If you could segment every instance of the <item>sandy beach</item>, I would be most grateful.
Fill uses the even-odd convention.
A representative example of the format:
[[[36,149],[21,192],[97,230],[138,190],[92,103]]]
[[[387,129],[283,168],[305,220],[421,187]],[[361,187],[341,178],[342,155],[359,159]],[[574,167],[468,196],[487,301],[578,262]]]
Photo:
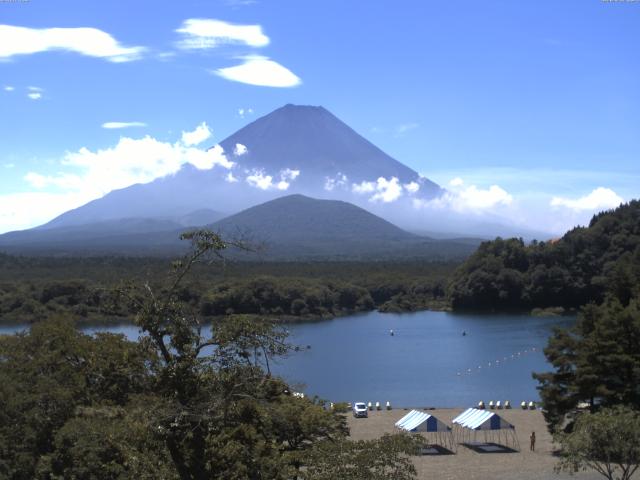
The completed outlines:
[[[466,480],[505,479],[540,480],[554,479],[559,480],[577,479],[594,480],[602,477],[594,473],[584,472],[573,475],[554,473],[553,468],[557,461],[553,454],[552,438],[547,431],[542,412],[534,410],[509,409],[495,411],[515,427],[521,449],[519,452],[505,453],[480,453],[458,444],[457,454],[417,456],[413,458],[420,479]],[[369,411],[369,418],[355,418],[349,414],[348,423],[353,439],[374,439],[386,433],[397,431],[394,426],[395,422],[408,413],[410,409],[396,409],[389,411]],[[439,409],[427,411],[451,427],[452,419],[465,409]],[[536,432],[536,452],[529,451],[529,437],[532,431]]]

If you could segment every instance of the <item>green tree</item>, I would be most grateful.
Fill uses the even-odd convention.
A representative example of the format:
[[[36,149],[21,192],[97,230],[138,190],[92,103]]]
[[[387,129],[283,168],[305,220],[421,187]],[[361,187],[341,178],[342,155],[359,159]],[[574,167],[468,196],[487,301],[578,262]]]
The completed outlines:
[[[609,409],[603,409],[594,414],[584,413],[579,415],[572,432],[567,434],[560,434],[556,438],[562,446],[561,459],[556,468],[557,471],[567,471],[572,473],[589,469],[594,470],[609,480],[629,480],[640,466],[640,412],[624,407],[616,407]]]
[[[321,442],[314,446],[310,453],[306,470],[302,474],[302,478],[308,480],[385,480],[389,479],[400,480],[410,480],[415,478],[416,472],[415,468],[409,456],[417,454],[424,443],[424,439],[417,435],[403,434],[385,435],[379,439],[364,441],[327,441]]]
[[[243,244],[229,244],[212,232],[196,231],[182,236],[192,242],[192,248],[183,260],[175,263],[168,287],[158,291],[147,284],[141,287],[135,284],[121,290],[136,312],[136,323],[146,335],[142,341],[156,350],[159,360],[154,372],[157,383],[153,388],[161,400],[162,407],[156,412],[152,427],[160,431],[179,477],[183,480],[265,478],[290,478],[293,470],[302,463],[300,458],[291,454],[291,450],[306,449],[310,443],[335,436],[344,436],[344,426],[320,405],[302,404],[290,396],[287,384],[271,376],[269,359],[289,352],[284,330],[265,320],[250,316],[231,316],[212,324],[210,336],[203,333],[202,318],[179,298],[181,283],[197,262],[221,258],[221,252],[230,246],[245,248]],[[300,415],[308,416],[312,420],[306,423]]]
[[[153,363],[153,357],[138,344],[126,341],[122,336],[107,334],[98,335],[95,339],[76,330],[71,321],[62,318],[32,325],[31,331],[11,336],[0,336],[0,478],[19,479],[34,479],[36,466],[42,457],[55,450],[55,437],[69,420],[74,418],[80,408],[96,405],[123,407],[131,396],[144,391],[149,387],[148,367]]]
[[[627,405],[640,408],[640,310],[637,301],[633,300],[626,307],[613,297],[601,305],[588,305],[582,311],[575,327],[567,330],[558,328],[550,339],[545,354],[555,371],[533,374],[540,384],[539,389],[543,403],[545,416],[552,433],[565,426],[580,402],[588,402],[593,412],[599,406]]]

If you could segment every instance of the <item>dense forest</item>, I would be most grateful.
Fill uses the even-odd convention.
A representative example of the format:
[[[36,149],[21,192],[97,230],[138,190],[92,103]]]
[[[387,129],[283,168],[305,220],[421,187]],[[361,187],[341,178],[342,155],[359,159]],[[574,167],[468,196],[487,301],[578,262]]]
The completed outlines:
[[[449,286],[449,298],[454,309],[479,309],[484,310],[525,309],[559,307],[566,309],[575,309],[590,302],[601,303],[609,292],[625,303],[640,290],[640,201],[636,200],[610,211],[601,213],[593,217],[588,227],[575,228],[556,241],[537,242],[527,245],[520,239],[499,239],[481,244],[477,251],[455,271]]]
[[[448,278],[457,264],[430,262],[281,262],[229,262],[216,265],[197,265],[192,278],[183,285],[180,296],[200,315],[209,318],[230,314],[256,314],[274,316],[287,320],[328,318],[377,308],[382,311],[411,311],[428,308],[447,308],[446,287]],[[63,258],[0,256],[0,323],[30,323],[61,314],[68,314],[78,323],[120,322],[130,320],[133,313],[117,302],[116,288],[125,281],[153,283],[167,273],[167,261],[160,259],[110,257],[98,258]]]

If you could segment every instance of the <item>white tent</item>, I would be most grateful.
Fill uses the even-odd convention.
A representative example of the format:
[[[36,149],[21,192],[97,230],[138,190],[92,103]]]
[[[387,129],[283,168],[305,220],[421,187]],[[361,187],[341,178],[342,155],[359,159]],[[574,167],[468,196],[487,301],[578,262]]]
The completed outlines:
[[[492,443],[503,445],[516,450],[520,450],[518,439],[515,431],[515,427],[501,417],[495,412],[473,408],[469,408],[456,417],[452,421],[458,443],[478,444],[477,439],[478,432],[483,432],[485,444]]]
[[[450,427],[432,415],[416,410],[412,410],[394,424],[399,429],[411,432],[430,433],[432,438],[435,437],[436,443],[455,452],[455,444],[451,427]]]

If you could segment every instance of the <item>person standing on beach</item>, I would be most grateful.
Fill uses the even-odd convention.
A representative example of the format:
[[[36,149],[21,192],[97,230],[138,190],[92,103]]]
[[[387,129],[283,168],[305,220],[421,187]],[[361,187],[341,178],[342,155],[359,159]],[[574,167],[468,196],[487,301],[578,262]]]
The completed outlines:
[[[535,431],[533,431],[530,436],[530,449],[531,451],[535,451],[535,446],[536,438]]]

